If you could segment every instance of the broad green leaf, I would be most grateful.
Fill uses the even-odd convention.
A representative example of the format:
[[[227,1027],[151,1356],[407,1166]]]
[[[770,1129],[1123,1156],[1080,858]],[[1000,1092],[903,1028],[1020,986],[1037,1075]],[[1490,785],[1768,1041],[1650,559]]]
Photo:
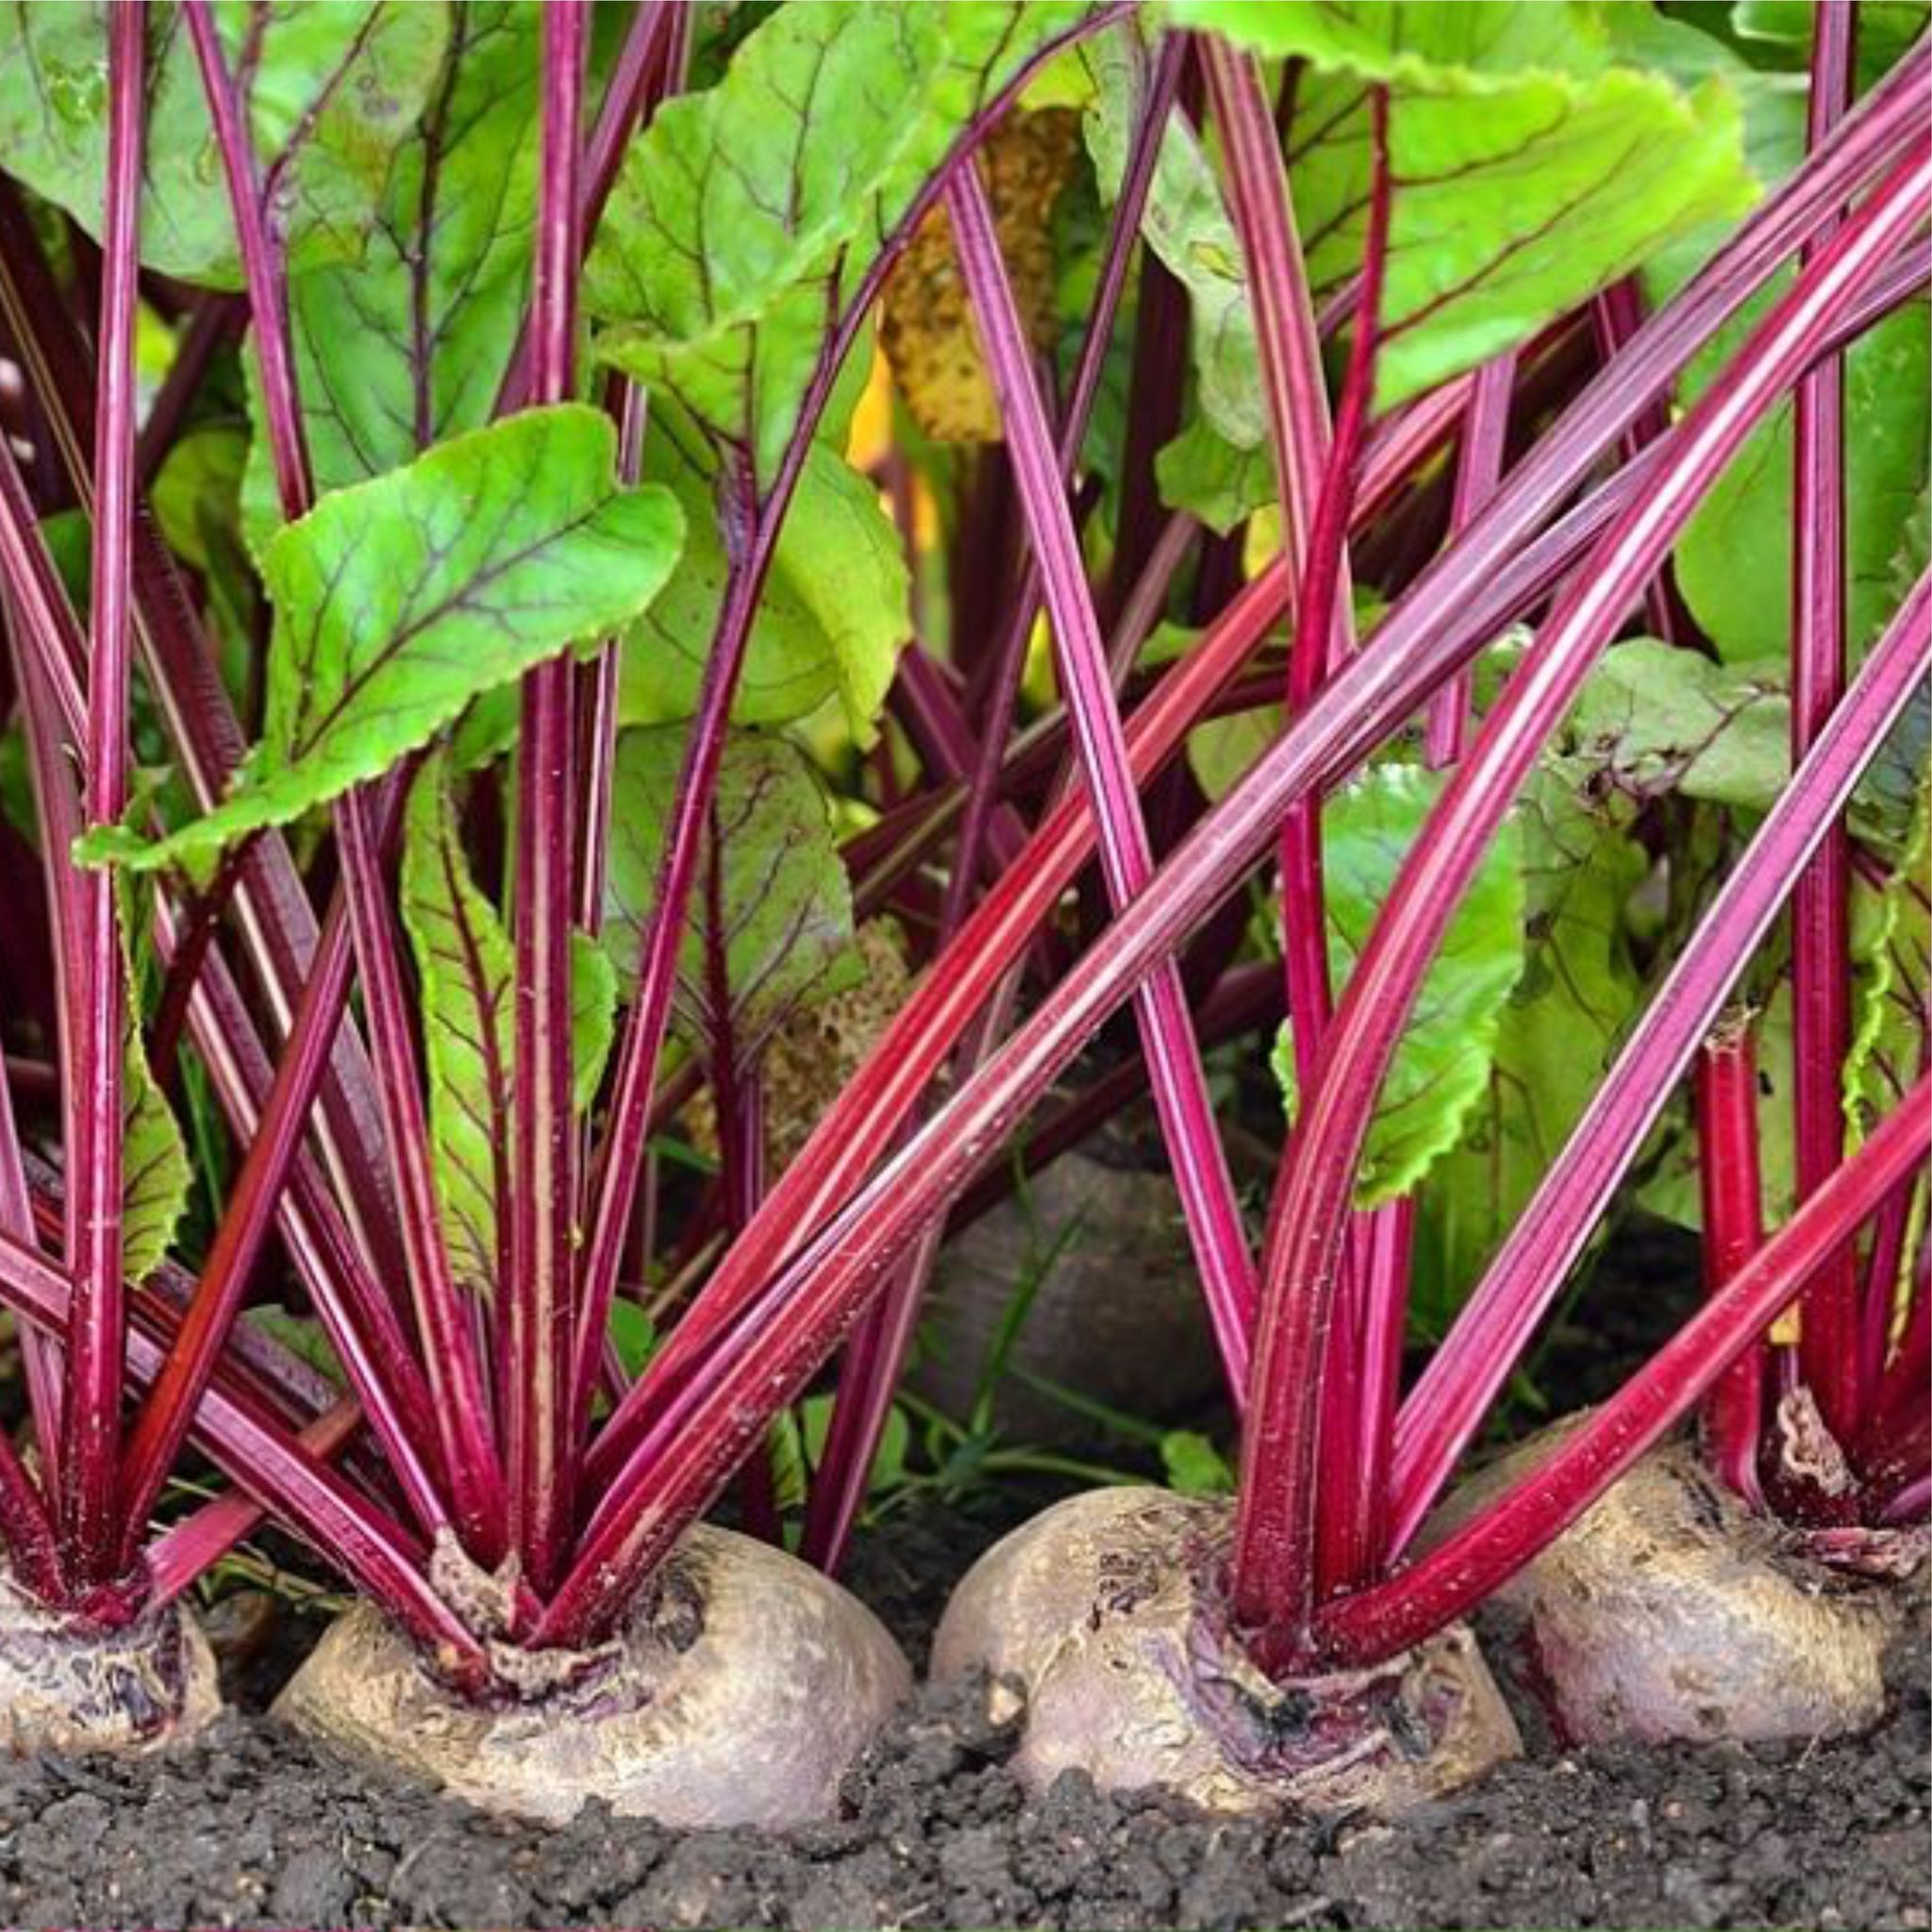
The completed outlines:
[[[1912,832],[1902,861],[1881,891],[1864,893],[1866,917],[1854,998],[1854,1037],[1845,1066],[1845,1107],[1851,1132],[1859,1141],[1903,1098],[1932,1058],[1932,781],[1922,776]]]
[[[603,636],[637,617],[668,579],[681,538],[681,516],[669,492],[656,487],[624,490],[614,480],[615,429],[602,413],[581,405],[533,410],[439,446],[402,470],[330,496],[269,543],[263,569],[275,608],[264,739],[247,758],[233,791],[209,814],[151,845],[120,834],[86,841],[86,856],[151,868],[207,854],[255,827],[285,823],[381,772],[456,721],[469,702],[576,643]]]
[[[450,8],[448,50],[421,114],[397,150],[362,258],[301,275],[290,286],[290,319],[310,462],[319,492],[326,492],[395,469],[435,443],[487,424],[526,308],[535,213],[540,59],[539,8],[524,0],[456,0]],[[265,444],[258,434],[250,471],[249,532],[261,541],[279,520]]]
[[[1493,1046],[1504,1007],[1524,966],[1521,833],[1513,819],[1491,847],[1458,906],[1396,1050],[1371,1124],[1357,1194],[1358,1206],[1372,1207],[1407,1191],[1457,1141],[1468,1115],[1488,1088]],[[1411,766],[1388,764],[1373,767],[1329,799],[1323,819],[1325,899],[1331,974],[1338,990],[1344,984],[1442,785],[1440,776]],[[1294,1104],[1291,1032],[1285,1024],[1274,1060],[1292,1111]]]
[[[1783,658],[1759,658],[1721,665],[1694,652],[1646,638],[1625,641],[1607,653],[1587,682],[1569,723],[1571,752],[1618,790],[1644,797],[1674,791],[1687,797],[1759,811],[1770,809],[1790,776],[1789,675]]]
[[[1645,853],[1628,832],[1630,808],[1577,781],[1586,774],[1550,764],[1535,776],[1517,813],[1523,847],[1526,953],[1523,971],[1499,1016],[1485,1089],[1467,1117],[1460,1141],[1432,1170],[1421,1193],[1416,1240],[1415,1316],[1429,1332],[1440,1333],[1530,1198],[1585,1108],[1640,1003],[1642,982],[1631,951],[1626,908],[1646,870]]]
[[[397,144],[407,135],[435,79],[448,27],[441,0],[218,0],[213,12],[230,73],[234,74],[262,180],[274,202],[293,269],[357,258],[368,235]],[[8,171],[99,235],[108,166],[107,0],[82,4],[12,6],[0,12],[0,151]],[[142,261],[174,276],[238,288],[241,276],[224,176],[186,20],[176,8],[151,6],[141,245]]]
[[[1845,354],[1848,629],[1856,646],[1871,641],[1900,599],[1895,566],[1932,461],[1932,308],[1920,300],[1907,305],[1861,336]],[[1788,401],[1755,433],[1708,493],[1680,538],[1675,552],[1677,583],[1694,615],[1726,658],[1741,659],[1789,652],[1793,472],[1792,412]],[[1747,322],[1726,331],[1714,354],[1700,358],[1690,373],[1690,394],[1700,393]]]
[[[1376,399],[1387,408],[1511,347],[1687,229],[1743,210],[1756,191],[1743,160],[1740,104],[1723,79],[1684,92],[1660,75],[1622,65],[1597,8],[1536,0],[1473,6],[1417,0],[1341,0],[1322,6],[1253,5],[1251,0],[1173,0],[1172,16],[1274,54],[1307,59],[1290,139],[1290,173],[1315,298],[1335,294],[1359,268],[1371,175],[1368,87],[1389,88],[1392,202]]]
[[[814,993],[836,989],[839,969],[851,959],[853,923],[849,886],[831,836],[824,792],[799,752],[780,739],[744,733],[727,739],[708,834],[701,850],[675,992],[675,1013],[690,1042],[708,1054],[724,1038],[737,1062],[747,1065],[791,1010]],[[650,919],[686,735],[679,727],[625,731],[619,742],[606,899],[606,941],[625,989],[631,987]]]
[[[1175,114],[1163,136],[1141,225],[1147,245],[1189,292],[1192,314],[1191,347],[1202,413],[1215,437],[1237,451],[1263,450],[1269,432],[1258,350],[1241,246],[1198,135],[1186,116]],[[1139,24],[1124,23],[1081,48],[1093,86],[1093,101],[1085,121],[1086,139],[1104,197],[1112,204],[1124,176],[1133,136],[1142,115],[1149,80],[1148,50]],[[1262,466],[1273,496],[1271,456]]]
[[[400,909],[418,967],[428,1092],[431,1148],[443,1233],[457,1279],[485,1293],[502,1276],[497,1208],[511,1181],[506,1168],[511,1136],[514,951],[494,908],[473,881],[450,795],[446,757],[439,753],[425,762],[407,801],[400,875]],[[573,1047],[575,1102],[581,1110],[594,1097],[614,1027],[615,976],[601,950],[580,933],[573,935]]]
[[[758,487],[770,488],[797,423],[804,393],[861,278],[932,169],[991,95],[1086,9],[1083,6],[986,4],[986,0],[827,0],[827,4],[780,8],[740,44],[720,85],[668,102],[629,149],[584,281],[587,308],[603,325],[597,353],[680,401],[708,432],[744,451]]]
[[[808,453],[765,581],[732,714],[741,724],[774,724],[800,719],[837,696],[854,735],[869,740],[911,626],[905,552],[874,488],[830,449],[815,443]],[[687,538],[676,570],[625,643],[620,715],[625,724],[662,724],[693,715],[724,592],[729,566],[715,508],[715,457],[691,421],[674,403],[653,407],[645,444],[644,475],[669,489],[684,511]]]
[[[1922,299],[1903,307],[1853,342],[1845,355],[1848,625],[1855,648],[1869,643],[1908,586],[1897,574],[1920,512],[1932,450],[1932,311]],[[1793,453],[1790,405],[1788,399],[1756,431],[1697,508],[1674,549],[1676,581],[1690,608],[1723,657],[1745,660],[1789,652]],[[1777,184],[1803,163],[1806,148],[1806,93],[1787,76],[1754,72],[1702,36],[1708,56],[1731,58],[1724,78],[1744,105],[1750,165],[1766,184]],[[1702,393],[1790,283],[1788,271],[1743,308],[1689,366],[1678,399],[1687,406]],[[1704,264],[1733,229],[1729,222],[1714,222],[1691,230],[1647,263],[1644,278],[1655,300],[1665,299]],[[1859,39],[1865,40],[1868,10],[1860,8]]]

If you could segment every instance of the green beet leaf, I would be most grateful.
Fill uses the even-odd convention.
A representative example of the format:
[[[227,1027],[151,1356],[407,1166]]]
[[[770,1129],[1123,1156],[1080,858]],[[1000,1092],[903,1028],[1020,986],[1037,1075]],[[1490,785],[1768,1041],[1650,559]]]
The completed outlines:
[[[486,1293],[502,1275],[499,1208],[511,1182],[506,1165],[511,1141],[514,950],[494,908],[474,882],[452,806],[446,758],[440,754],[427,759],[411,787],[405,816],[400,907],[420,975],[432,1156],[444,1238],[457,1279]],[[583,1109],[595,1094],[614,1031],[615,978],[601,950],[580,933],[573,935],[573,1049],[576,1103]]]
[[[1645,871],[1644,852],[1628,835],[1629,808],[1579,784],[1584,774],[1552,764],[1536,774],[1518,810],[1528,949],[1522,973],[1499,1016],[1483,1090],[1466,1117],[1460,1141],[1433,1168],[1422,1194],[1416,1234],[1413,1307],[1417,1322],[1439,1335],[1531,1197],[1587,1106],[1641,1000],[1641,980],[1631,948],[1626,908]]]
[[[1846,1114],[1853,1137],[1859,1141],[1902,1100],[1932,1057],[1932,782],[1922,778],[1912,832],[1902,861],[1880,891],[1864,891],[1855,902],[1855,914],[1862,903],[1865,915],[1854,990],[1854,1035],[1844,1072]]]
[[[1454,916],[1399,1044],[1371,1123],[1357,1195],[1357,1205],[1369,1208],[1407,1192],[1458,1141],[1468,1115],[1487,1089],[1500,1016],[1524,964],[1521,837],[1513,819],[1491,847]],[[1344,984],[1438,794],[1441,777],[1411,766],[1389,764],[1372,768],[1329,799],[1323,819],[1329,960],[1337,990]],[[1285,1024],[1274,1061],[1292,1114],[1295,1085],[1290,1028]]]
[[[708,833],[702,844],[675,991],[675,1016],[690,1042],[708,1055],[724,1041],[737,1064],[747,1065],[792,1010],[815,994],[837,991],[853,963],[853,914],[848,882],[832,838],[824,792],[800,752],[782,739],[744,731],[727,740]],[[625,731],[619,742],[606,902],[606,938],[622,983],[632,985],[652,913],[686,733],[677,727]]]
[[[1587,682],[1569,723],[1571,752],[1619,791],[1645,797],[1674,791],[1686,797],[1758,811],[1769,810],[1788,779],[1790,765],[1789,680],[1785,660],[1764,658],[1724,664],[1655,640],[1640,639],[1623,642],[1607,654]]]
[[[213,10],[228,70],[235,75],[262,180],[273,196],[292,267],[356,258],[364,244],[398,144],[412,125],[438,71],[449,25],[441,0],[335,0],[322,7],[304,0],[219,0]],[[99,235],[108,143],[107,0],[8,8],[0,13],[0,147],[8,171]],[[222,169],[186,18],[172,6],[150,8],[149,78],[141,242],[142,261],[172,275],[223,287],[240,287],[242,278]]]
[[[683,525],[675,502],[660,488],[621,489],[614,480],[615,430],[606,416],[585,406],[564,405],[523,414],[437,447],[404,469],[331,496],[271,541],[263,568],[275,609],[264,740],[251,753],[231,793],[210,813],[150,845],[116,830],[83,841],[82,857],[150,868],[204,856],[250,829],[285,823],[374,776],[455,722],[470,702],[578,642],[598,639],[635,619],[662,587],[675,564]]]
[[[420,115],[398,148],[360,260],[324,266],[293,279],[290,291],[290,320],[309,457],[318,490],[325,492],[378,475],[446,439],[487,424],[526,308],[535,216],[540,58],[538,8],[496,0],[456,0],[449,11],[448,50]],[[280,519],[264,440],[257,434],[247,493],[251,539],[260,543]]]
[[[1894,567],[1932,460],[1932,309],[1921,301],[1907,306],[1861,336],[1846,353],[1847,625],[1851,639],[1860,646],[1873,640],[1900,599]],[[1677,582],[1692,612],[1726,658],[1741,660],[1789,651],[1793,475],[1793,413],[1788,401],[1743,446],[1688,524],[1675,551]],[[1718,365],[1707,356],[1692,366],[1689,392],[1700,393]],[[1736,348],[1740,323],[1725,333],[1723,353]]]
[[[1342,0],[1323,7],[1255,5],[1251,0],[1172,0],[1176,22],[1219,32],[1263,52],[1307,59],[1289,142],[1289,170],[1316,301],[1337,293],[1359,268],[1371,175],[1368,87],[1389,88],[1392,197],[1376,400],[1387,408],[1512,346],[1685,231],[1743,209],[1756,192],[1743,159],[1741,112],[1736,92],[1721,78],[1685,92],[1665,76],[1623,64],[1598,8],[1537,0],[1475,7],[1405,0]]]
[[[708,431],[744,452],[759,489],[770,488],[796,425],[804,395],[861,279],[934,167],[981,106],[1043,44],[1088,11],[1083,6],[989,4],[982,0],[826,0],[826,4],[780,8],[741,42],[720,84],[668,103],[631,147],[592,252],[585,285],[586,306],[602,325],[598,354],[681,402]]]
[[[165,1257],[188,1202],[194,1175],[180,1128],[167,1101],[153,1078],[142,1045],[131,1021],[124,1065],[123,1211],[122,1239],[125,1274],[135,1282],[146,1278]]]
[[[732,713],[736,723],[771,725],[800,719],[836,696],[855,735],[868,741],[891,684],[899,650],[910,635],[909,583],[902,544],[873,487],[830,449],[816,443],[808,452],[761,592]],[[625,641],[620,715],[625,724],[669,723],[691,717],[697,708],[707,646],[715,633],[729,568],[715,509],[716,457],[691,419],[672,402],[651,409],[643,474],[670,490],[684,510],[688,537],[675,574]]]

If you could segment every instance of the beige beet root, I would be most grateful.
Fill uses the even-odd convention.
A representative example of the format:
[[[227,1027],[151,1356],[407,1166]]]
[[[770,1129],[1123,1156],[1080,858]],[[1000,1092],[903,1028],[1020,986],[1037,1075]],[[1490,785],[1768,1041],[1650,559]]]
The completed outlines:
[[[1515,1725],[1468,1630],[1457,1627],[1380,1668],[1277,1686],[1258,1672],[1228,1632],[1212,1582],[1225,1556],[1232,1521],[1228,1505],[1136,1487],[1088,1492],[1053,1507],[993,1547],[968,1574],[949,1605],[934,1642],[934,1676],[989,1672],[997,1714],[1024,1714],[1015,1767],[1027,1784],[1043,1789],[1063,1770],[1081,1769],[1106,1790],[1161,1787],[1208,1810],[1241,1815],[1365,1810],[1389,1817],[1467,1783],[1522,1748]]]
[[[67,1614],[40,1606],[0,1574],[0,1751],[21,1757],[38,1754],[147,1753],[187,1740],[211,1722],[221,1706],[215,1658],[200,1627],[179,1605],[150,1610],[120,1629],[106,1632]]]
[[[1491,1599],[1491,1616],[1508,1632],[1526,1680],[1564,1740],[1580,1743],[1615,1740],[1763,1740],[1856,1733],[1876,1723],[1886,1707],[1885,1655],[1907,1616],[1910,1588],[1896,1575],[1867,1574],[1816,1559],[1817,1541],[1753,1513],[1707,1471],[1688,1441],[1672,1441],[1643,1458],[1569,1530]],[[1492,1465],[1457,1493],[1428,1530],[1434,1539],[1538,1464],[1574,1425],[1571,1422],[1541,1434]],[[1873,1569],[1911,1568],[1914,1546],[1908,1536],[1856,1539]]]
[[[527,1688],[487,1707],[465,1702],[430,1672],[414,1645],[367,1605],[340,1617],[276,1702],[276,1715],[352,1756],[425,1780],[487,1809],[546,1823],[563,1823],[594,1797],[619,1815],[651,1817],[673,1826],[794,1825],[833,1813],[841,1777],[910,1689],[910,1671],[893,1640],[859,1602],[797,1559],[744,1536],[700,1524],[681,1541],[621,1638],[584,1657],[495,1646],[500,1676]]]

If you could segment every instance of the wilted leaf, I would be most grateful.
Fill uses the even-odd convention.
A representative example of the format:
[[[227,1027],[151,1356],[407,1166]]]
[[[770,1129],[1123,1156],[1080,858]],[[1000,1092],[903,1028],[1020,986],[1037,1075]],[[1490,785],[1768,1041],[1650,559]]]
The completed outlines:
[[[638,616],[670,575],[681,536],[681,516],[667,491],[620,488],[614,478],[615,432],[608,418],[586,406],[564,405],[523,414],[437,447],[404,469],[331,496],[272,540],[263,567],[275,609],[264,740],[249,754],[233,791],[213,811],[152,845],[118,833],[83,841],[88,856],[149,868],[208,853],[247,830],[286,822],[383,771],[456,720],[469,702],[579,641],[599,638]]]
[[[748,1064],[775,1028],[849,957],[853,937],[850,890],[831,835],[824,794],[801,755],[780,739],[736,733],[726,743],[708,834],[701,848],[679,963],[674,1008],[687,1038],[707,1054],[724,1038],[739,1064]],[[606,905],[606,940],[624,984],[632,984],[651,915],[686,733],[679,728],[626,731],[619,741]]]
[[[924,216],[885,284],[881,341],[907,406],[924,436],[945,442],[997,441],[1002,423],[954,246],[949,215],[941,203]],[[1010,114],[997,125],[982,150],[988,194],[1020,314],[1035,349],[1049,348],[1053,339],[1055,282],[1051,232],[1053,210],[1069,171],[1077,134],[1077,118],[1065,108]]]
[[[1487,1089],[1501,1012],[1524,965],[1521,833],[1513,820],[1495,841],[1454,915],[1397,1048],[1371,1124],[1356,1197],[1364,1208],[1394,1198],[1412,1187],[1458,1139],[1467,1117]],[[1323,817],[1324,874],[1331,974],[1338,991],[1345,981],[1441,786],[1440,776],[1407,765],[1375,765],[1329,799]],[[1294,1087],[1290,1028],[1285,1024],[1274,1059],[1292,1113]]]
[[[397,145],[416,118],[437,73],[448,25],[441,0],[335,0],[322,7],[304,0],[220,0],[213,9],[218,31],[293,268],[356,258],[364,242]],[[82,4],[16,5],[0,12],[0,152],[8,171],[100,234],[108,142],[107,0]],[[176,8],[157,4],[149,8],[149,70],[140,241],[143,261],[176,277],[239,288],[242,278],[221,164],[186,19]]]
[[[1083,6],[984,4],[984,0],[888,0],[870,5],[836,4],[781,8],[741,43],[721,84],[666,104],[631,147],[592,254],[585,287],[588,308],[603,324],[598,354],[680,401],[710,432],[742,448],[761,488],[774,477],[815,367],[863,275],[939,159],[986,100],[1039,48],[1088,10]]]

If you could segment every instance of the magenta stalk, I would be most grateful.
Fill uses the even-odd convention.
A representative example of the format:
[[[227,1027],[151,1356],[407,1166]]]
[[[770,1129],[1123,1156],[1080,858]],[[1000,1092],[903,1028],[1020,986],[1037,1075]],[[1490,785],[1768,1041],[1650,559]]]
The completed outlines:
[[[973,302],[1040,571],[1080,760],[1091,796],[1108,891],[1117,909],[1142,889],[1153,869],[1152,853],[1108,675],[1107,657],[1012,292],[1000,256],[990,203],[971,167],[957,173],[946,197],[962,270]],[[1177,969],[1170,963],[1139,994],[1141,1028],[1155,1100],[1199,1267],[1216,1340],[1232,1384],[1243,1382],[1255,1304],[1255,1273]]]
[[[514,905],[513,1141],[521,1183],[511,1195],[506,1309],[505,1450],[512,1534],[527,1579],[541,1594],[556,1581],[570,1541],[576,1485],[575,1241],[577,1199],[571,1052],[571,915],[575,887],[575,664],[567,658],[538,666],[524,680],[517,761],[518,805]],[[542,150],[532,313],[531,397],[538,404],[560,402],[573,393],[580,170],[580,118],[589,14],[581,0],[558,0],[543,12]]]
[[[1753,1016],[1746,1009],[1725,1017],[1706,1042],[1697,1063],[1696,1109],[1706,1292],[1714,1297],[1748,1263],[1764,1241],[1757,1121],[1757,1071]],[[1721,1478],[1752,1507],[1763,1507],[1757,1460],[1764,1418],[1764,1351],[1755,1343],[1717,1383],[1706,1407],[1704,1422],[1707,1454]]]
[[[1920,142],[1779,303],[1663,449],[1647,491],[1605,536],[1555,608],[1413,847],[1352,977],[1295,1139],[1282,1218],[1287,1233],[1265,1293],[1255,1375],[1265,1395],[1245,1441],[1234,1585],[1239,1615],[1257,1631],[1268,1665],[1283,1669],[1308,1642],[1316,1596],[1312,1493],[1319,1451],[1319,1376],[1336,1305],[1342,1240],[1368,1123],[1402,1028],[1453,912],[1541,745],[1567,711],[1582,680],[1722,466],[1807,361],[1833,312],[1874,275],[1924,217],[1932,157]]]
[[[1924,1160],[1932,1142],[1932,1074],[1922,1078],[1864,1145],[1641,1370],[1537,1469],[1489,1509],[1387,1582],[1318,1612],[1314,1638],[1319,1655],[1338,1660],[1391,1657],[1466,1612],[1568,1528],[1697,1402],[1834,1254],[1848,1244],[1891,1188]]]
[[[1847,670],[1844,390],[1843,358],[1834,355],[1802,379],[1794,397],[1790,725],[1793,762],[1803,757],[1843,691]],[[1851,1004],[1849,833],[1841,824],[1831,831],[1798,880],[1791,909],[1794,1186],[1800,1201],[1819,1186],[1843,1157],[1842,1070],[1849,1046]],[[1856,1258],[1848,1249],[1833,1257],[1807,1296],[1801,1313],[1800,1363],[1828,1427],[1842,1435],[1852,1428],[1860,1407],[1860,1318]],[[1808,142],[1815,150],[1851,104],[1856,8],[1840,5],[1816,8],[1808,104]],[[1828,242],[1827,227],[1800,259],[1812,260]]]
[[[61,1533],[75,1582],[98,1585],[114,1581],[121,1541],[119,1507],[122,1400],[126,1325],[122,1260],[124,1065],[129,1023],[115,878],[97,870],[78,877],[80,1024],[68,1105],[72,1173],[66,1248],[75,1283],[62,1451]],[[146,7],[130,3],[109,16],[109,130],[97,378],[100,396],[94,466],[99,487],[93,525],[85,817],[90,825],[117,824],[126,808],[131,536],[136,419],[135,330],[145,73]],[[50,854],[51,864],[69,864],[63,854]]]
[[[1394,1551],[1398,1556],[1440,1494],[1533,1327],[1548,1306],[1645,1134],[1720,1013],[1737,977],[1775,917],[1794,875],[1932,663],[1932,578],[1923,576],[1872,651],[1852,688],[1724,883],[1697,935],[1652,1000],[1574,1130],[1406,1404],[1398,1424]]]

